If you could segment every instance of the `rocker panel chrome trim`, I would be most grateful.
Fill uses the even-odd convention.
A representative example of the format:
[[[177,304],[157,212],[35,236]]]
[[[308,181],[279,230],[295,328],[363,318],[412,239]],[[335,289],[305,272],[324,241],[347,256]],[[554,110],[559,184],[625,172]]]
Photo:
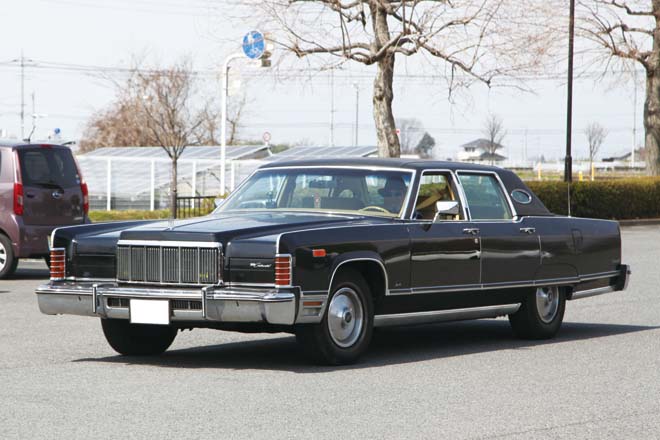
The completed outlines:
[[[418,324],[487,318],[493,318],[514,313],[520,308],[521,303],[513,304],[468,308],[433,311],[384,315],[378,315],[374,317],[374,326],[377,327]]]
[[[615,291],[614,286],[608,286],[604,287],[579,291],[573,292],[571,295],[570,300],[574,300],[586,298],[599,295],[610,293]]]

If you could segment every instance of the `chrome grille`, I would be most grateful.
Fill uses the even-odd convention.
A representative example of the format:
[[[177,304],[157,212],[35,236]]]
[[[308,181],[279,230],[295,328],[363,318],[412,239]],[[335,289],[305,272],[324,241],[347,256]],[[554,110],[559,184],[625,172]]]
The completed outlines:
[[[169,243],[155,244],[143,242],[119,241],[117,248],[117,280],[123,282],[145,284],[180,285],[201,285],[218,284],[221,280],[222,253],[220,245],[216,243],[187,243],[175,246]]]

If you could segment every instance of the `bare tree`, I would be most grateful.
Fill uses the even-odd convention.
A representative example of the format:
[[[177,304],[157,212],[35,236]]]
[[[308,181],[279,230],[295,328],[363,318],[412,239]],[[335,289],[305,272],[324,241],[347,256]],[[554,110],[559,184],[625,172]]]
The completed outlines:
[[[604,71],[629,72],[640,66],[645,70],[646,92],[644,110],[645,144],[647,165],[651,174],[660,174],[660,16],[660,0],[580,0],[576,14],[577,23],[576,32],[592,43],[596,57],[594,61],[601,63]]]
[[[394,98],[393,87],[396,57],[420,54],[419,62],[428,61],[435,74],[440,73],[446,77],[449,85],[450,95],[455,86],[478,82],[491,86],[496,78],[511,78],[534,69],[550,50],[549,40],[556,37],[547,32],[547,22],[554,16],[545,10],[544,2],[528,0],[310,0],[242,0],[243,6],[250,5],[263,11],[262,24],[276,45],[302,58],[312,55],[332,56],[338,61],[333,67],[349,61],[375,67],[372,100],[379,155],[383,157],[396,157],[401,154],[392,108]]]
[[[415,153],[415,149],[419,141],[425,133],[424,127],[421,121],[415,118],[401,118],[396,120],[396,126],[399,132],[399,138],[401,153],[411,154]]]
[[[189,61],[182,61],[168,68],[150,69],[132,68],[125,82],[116,84],[116,101],[107,109],[94,116],[87,126],[81,146],[85,151],[101,146],[161,146],[171,161],[170,206],[172,217],[176,217],[176,206],[178,171],[178,161],[186,147],[197,145],[208,140],[200,136],[200,132],[205,125],[213,140],[214,130],[212,124],[217,118],[211,110],[209,105],[199,95],[199,91]]]
[[[155,145],[162,147],[170,157],[171,163],[170,205],[172,218],[176,218],[176,210],[178,171],[178,161],[187,146],[199,145],[195,133],[206,120],[208,112],[205,105],[201,110],[193,111],[196,90],[189,62],[182,62],[172,67],[147,73],[138,70],[134,78],[135,87],[134,92],[139,93],[138,97],[142,96],[142,104],[144,115],[144,128],[153,138]]]
[[[584,133],[587,138],[589,150],[590,171],[592,169],[594,160],[596,155],[600,149],[608,133],[606,129],[603,126],[596,122],[591,122],[593,123],[588,124],[584,131]]]
[[[485,120],[484,124],[483,133],[487,141],[484,146],[485,151],[489,156],[491,164],[494,163],[494,157],[496,154],[497,150],[503,148],[502,142],[507,133],[504,127],[502,118],[497,115],[491,115]]]

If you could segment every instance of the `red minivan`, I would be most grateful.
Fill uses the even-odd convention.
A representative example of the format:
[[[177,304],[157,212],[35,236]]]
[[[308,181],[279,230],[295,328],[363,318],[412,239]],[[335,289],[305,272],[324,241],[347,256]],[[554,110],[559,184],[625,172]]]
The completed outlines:
[[[88,212],[89,207],[87,186],[70,149],[65,146],[46,144],[9,143],[3,140],[0,144],[0,279],[8,277],[15,271],[19,258],[45,258],[48,263],[49,249],[48,239],[53,229],[63,226],[89,223]]]

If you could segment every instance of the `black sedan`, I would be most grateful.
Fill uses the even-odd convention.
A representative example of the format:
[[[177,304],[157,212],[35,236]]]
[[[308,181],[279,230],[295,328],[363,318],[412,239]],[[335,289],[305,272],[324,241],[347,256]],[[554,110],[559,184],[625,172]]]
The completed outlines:
[[[353,363],[368,348],[374,327],[508,316],[514,332],[522,338],[551,338],[560,330],[566,301],[625,289],[630,269],[621,263],[621,242],[618,222],[554,216],[514,173],[499,168],[459,163],[374,159],[294,162],[265,165],[256,171],[210,216],[190,220],[99,224],[62,228],[52,233],[51,281],[37,289],[40,310],[47,314],[73,314],[100,317],[107,341],[118,353],[130,355],[160,354],[168,348],[180,328],[203,328],[242,331],[284,331],[294,333],[310,355],[319,362],[334,364]]]

